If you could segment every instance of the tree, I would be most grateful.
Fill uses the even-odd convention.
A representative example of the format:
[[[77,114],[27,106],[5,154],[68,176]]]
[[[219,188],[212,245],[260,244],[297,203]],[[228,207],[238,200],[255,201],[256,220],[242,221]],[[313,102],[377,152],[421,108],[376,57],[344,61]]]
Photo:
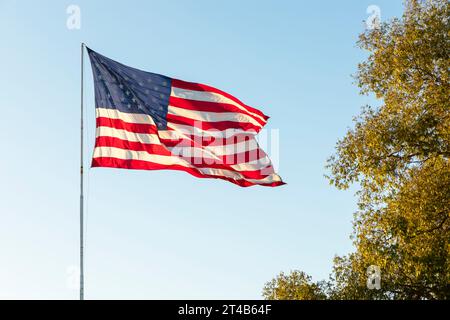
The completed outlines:
[[[281,273],[274,279],[266,284],[263,290],[263,295],[266,299],[273,300],[281,299],[286,300],[322,300],[326,298],[325,287],[325,283],[313,283],[310,276],[301,271],[294,270],[287,275],[283,273]]]
[[[450,231],[450,102],[449,70],[450,66],[449,18],[450,4],[445,0],[410,0],[405,2],[405,11],[402,18],[383,23],[378,29],[368,30],[360,35],[358,45],[369,53],[368,58],[358,65],[358,71],[355,77],[362,94],[372,93],[384,103],[378,108],[364,107],[360,115],[354,119],[356,125],[337,143],[336,152],[327,162],[329,182],[340,189],[346,189],[355,182],[360,186],[358,210],[355,214],[353,238],[356,251],[348,256],[336,258],[327,293],[329,299],[450,299]],[[367,268],[372,265],[377,266],[381,269],[381,290],[367,290]]]

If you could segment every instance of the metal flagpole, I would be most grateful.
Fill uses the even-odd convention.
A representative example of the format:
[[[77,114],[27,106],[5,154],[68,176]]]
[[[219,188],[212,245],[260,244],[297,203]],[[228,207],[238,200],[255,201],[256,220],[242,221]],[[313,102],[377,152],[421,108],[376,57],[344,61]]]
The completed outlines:
[[[80,139],[81,137],[80,144],[80,300],[84,300],[84,249],[83,228],[84,224],[83,217],[84,202],[83,177],[83,124],[83,101],[84,65],[84,50],[85,44],[81,42],[81,114]]]

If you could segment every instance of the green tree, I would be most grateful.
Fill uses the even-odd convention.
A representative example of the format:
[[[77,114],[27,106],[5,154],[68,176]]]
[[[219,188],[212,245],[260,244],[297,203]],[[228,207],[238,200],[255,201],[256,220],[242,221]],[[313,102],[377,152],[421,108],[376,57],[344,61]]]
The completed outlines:
[[[360,186],[358,193],[358,210],[355,214],[353,240],[357,251],[347,256],[336,257],[328,285],[327,297],[333,299],[450,299],[450,231],[450,102],[449,70],[450,66],[449,20],[450,4],[445,0],[410,0],[405,2],[405,11],[402,18],[383,23],[378,29],[368,30],[360,35],[358,45],[368,52],[368,58],[358,65],[358,71],[355,77],[362,94],[372,93],[384,103],[378,108],[364,107],[360,115],[354,119],[356,125],[337,143],[336,152],[327,162],[330,183],[340,189],[346,189],[355,182]],[[373,264],[381,269],[381,290],[371,290],[367,289],[367,268]]]

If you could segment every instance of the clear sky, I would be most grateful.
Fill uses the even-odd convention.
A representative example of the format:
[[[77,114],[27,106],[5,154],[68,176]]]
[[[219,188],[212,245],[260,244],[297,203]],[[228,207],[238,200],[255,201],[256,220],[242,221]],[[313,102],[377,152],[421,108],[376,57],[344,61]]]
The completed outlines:
[[[278,129],[280,134],[279,173],[288,184],[277,188],[241,188],[225,181],[195,178],[184,172],[170,171],[138,171],[98,168],[88,170],[86,200],[86,299],[260,299],[263,284],[281,271],[303,270],[318,280],[328,277],[334,255],[353,251],[350,238],[352,214],[356,209],[355,190],[339,191],[330,186],[324,176],[326,159],[332,154],[336,141],[343,135],[362,105],[378,103],[371,98],[360,96],[351,76],[365,55],[355,44],[368,16],[367,7],[375,3],[380,9],[382,21],[402,13],[401,0],[279,1],[25,1],[0,0],[0,63],[1,139],[3,152],[0,158],[0,298],[51,299],[78,299],[78,292],[73,285],[73,268],[78,265],[79,217],[79,161],[80,41],[100,53],[127,65],[185,80],[209,84],[232,94],[271,116],[267,129]],[[89,62],[86,58],[85,99],[87,132],[86,165],[90,163],[95,133],[93,82]],[[81,29],[67,29],[67,6],[77,4],[81,10]]]

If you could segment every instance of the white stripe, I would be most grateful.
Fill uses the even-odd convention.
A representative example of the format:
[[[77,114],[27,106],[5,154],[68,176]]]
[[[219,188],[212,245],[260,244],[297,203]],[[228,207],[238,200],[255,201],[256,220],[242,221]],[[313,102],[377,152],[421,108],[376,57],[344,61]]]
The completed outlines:
[[[112,147],[96,147],[94,151],[94,158],[103,157],[110,157],[127,160],[138,160],[152,162],[159,164],[168,165],[181,165],[186,167],[187,161],[178,157],[172,156],[166,156],[155,154],[151,154],[145,151],[137,151],[131,150]]]
[[[168,113],[178,116],[200,121],[211,122],[229,121],[250,123],[258,127],[262,128],[262,125],[252,117],[245,114],[234,112],[212,112],[198,111],[176,107],[169,105],[168,109]]]
[[[270,174],[274,173],[274,170],[272,166],[266,164],[264,158],[259,160],[263,161],[259,164],[255,164],[245,163],[233,165],[229,166],[234,170],[239,171],[254,171],[261,170],[261,174]],[[265,170],[271,172],[264,172]],[[270,161],[269,159],[269,163],[270,165]]]
[[[187,125],[178,124],[170,122],[167,123],[168,128],[176,131],[182,135],[197,135],[207,137],[211,137],[218,138],[227,139],[236,135],[240,135],[245,134],[248,136],[254,136],[258,133],[252,129],[247,130],[239,129],[232,128],[220,131],[215,129],[203,129]],[[170,133],[165,135],[171,135]],[[160,132],[161,137],[163,137]]]
[[[250,111],[246,108],[240,104],[218,93],[213,92],[199,91],[184,89],[179,88],[172,86],[171,92],[171,96],[172,96],[184,99],[201,101],[221,103],[231,104],[237,107],[241,110],[243,110],[260,119],[265,122],[267,121],[263,117],[257,114]]]
[[[187,161],[175,156],[165,156],[150,154],[144,151],[135,151],[109,147],[97,147],[94,151],[94,158],[105,157],[111,157],[126,160],[139,160],[165,165],[180,165],[185,167],[194,168],[203,174],[217,176],[222,176],[238,180],[246,180],[253,183],[269,183],[281,181],[280,177],[275,174],[271,174],[262,179],[247,179],[241,174],[237,172],[228,170],[212,168],[196,168]]]
[[[269,157],[267,156],[265,156],[265,157],[251,161],[246,163],[248,165],[258,169],[253,169],[256,170],[269,166],[272,166],[272,163]]]
[[[239,153],[249,152],[253,152],[256,158],[257,154],[257,150],[260,150],[256,140],[247,140],[249,141],[244,141],[234,144],[223,145],[213,146],[203,146],[202,148],[191,146],[185,146],[181,145],[170,148],[177,154],[177,150],[186,150],[189,154],[189,152],[194,153],[193,149],[204,150],[212,153],[218,156],[231,155]]]
[[[130,113],[125,113],[120,111],[116,109],[102,108],[96,108],[96,117],[102,117],[114,119],[119,119],[129,123],[154,125],[155,124],[153,120],[150,116],[146,114]]]
[[[125,130],[117,129],[109,127],[101,126],[96,128],[96,137],[104,136],[117,138],[134,142],[139,142],[145,144],[161,144],[158,135],[154,134],[146,134],[130,132]]]

